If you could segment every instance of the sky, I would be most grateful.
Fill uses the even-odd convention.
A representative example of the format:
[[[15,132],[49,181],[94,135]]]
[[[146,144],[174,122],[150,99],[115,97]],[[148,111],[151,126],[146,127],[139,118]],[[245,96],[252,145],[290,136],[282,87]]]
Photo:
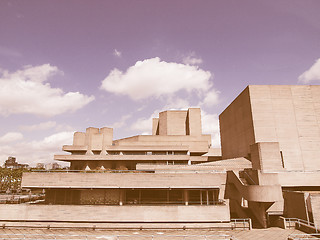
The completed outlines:
[[[316,0],[223,0],[157,0],[84,0],[52,1],[44,0],[14,1],[0,0],[0,165],[10,156],[15,156],[18,162],[33,165],[39,162],[46,163],[53,162],[53,154],[61,154],[62,145],[72,144],[73,132],[84,131],[88,127],[114,127],[114,139],[141,134],[151,134],[151,119],[164,110],[201,107],[203,132],[212,135],[212,145],[219,148],[220,142],[218,116],[248,84],[303,84],[312,85],[320,83],[320,1]]]

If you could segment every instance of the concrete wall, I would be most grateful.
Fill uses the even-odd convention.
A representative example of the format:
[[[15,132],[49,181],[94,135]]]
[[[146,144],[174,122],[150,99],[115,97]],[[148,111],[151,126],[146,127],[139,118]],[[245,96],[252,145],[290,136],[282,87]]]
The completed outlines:
[[[253,127],[253,123],[250,103],[249,94],[249,88],[247,87],[219,116],[220,126],[221,143],[222,153],[222,158],[224,159],[242,157],[247,157],[250,153],[250,145],[254,144],[255,142]]]
[[[172,136],[148,135],[140,135],[131,138],[127,138],[121,139],[114,141],[114,144],[120,146],[124,145],[129,146],[164,146],[165,150],[167,145],[176,146],[187,146],[190,152],[202,152],[204,153],[208,152],[209,146],[211,143],[211,135],[202,135],[198,136],[192,135],[178,136],[170,135]]]
[[[226,182],[226,173],[60,173],[56,172],[52,173],[44,172],[45,173],[30,172],[28,173],[23,173],[23,176],[21,186],[25,188],[64,188],[68,187],[73,188],[198,188],[218,188]]]
[[[308,220],[308,215],[306,203],[306,193],[302,192],[286,191],[283,192],[284,200],[284,216],[287,218],[297,218],[305,220]]]
[[[279,183],[282,187],[287,187],[306,186],[319,186],[320,180],[320,172],[318,171],[316,172],[281,172],[277,173],[278,177]]]
[[[320,86],[258,85],[260,86],[250,85],[238,96],[220,116],[222,153],[224,158],[240,157],[244,157],[250,153],[249,146],[254,143],[263,142],[279,142],[279,148],[282,153],[284,166],[287,170],[320,170]]]
[[[187,111],[167,111],[167,135],[186,135],[186,125]]]
[[[201,118],[201,112],[200,108],[190,108],[186,111],[173,111],[173,110],[161,112],[159,114],[159,118],[153,119],[153,135],[163,135],[161,136],[170,135],[202,135]]]
[[[188,111],[187,118],[186,123],[187,121],[186,132],[187,130],[186,134],[189,135],[201,135],[202,133],[201,115],[201,111],[200,108],[189,108]]]
[[[265,171],[272,170],[283,170],[282,160],[278,142],[260,142],[250,146],[251,155],[252,167],[253,169],[257,169]]]
[[[312,211],[313,220],[315,224],[319,229],[320,225],[320,193],[311,193],[310,196],[311,209]]]
[[[133,222],[193,222],[218,221],[230,221],[229,209],[228,205],[210,206],[126,206],[108,206],[80,205],[49,205],[7,204],[0,204],[0,221],[11,220],[56,221],[103,221],[122,222],[126,221]]]

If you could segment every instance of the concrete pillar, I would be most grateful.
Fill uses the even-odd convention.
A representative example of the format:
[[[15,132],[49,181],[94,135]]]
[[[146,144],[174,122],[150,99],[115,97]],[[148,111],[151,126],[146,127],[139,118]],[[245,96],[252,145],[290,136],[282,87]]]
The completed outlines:
[[[119,189],[119,205],[122,206],[124,201],[124,192],[123,191],[125,190]]]
[[[99,132],[99,128],[96,128],[90,127],[86,129],[85,138],[85,142],[87,146],[87,150],[86,155],[94,155],[92,151],[92,144],[93,136],[94,134],[98,134]]]
[[[184,199],[185,205],[189,205],[189,197],[188,190],[185,189],[183,193],[184,193]]]

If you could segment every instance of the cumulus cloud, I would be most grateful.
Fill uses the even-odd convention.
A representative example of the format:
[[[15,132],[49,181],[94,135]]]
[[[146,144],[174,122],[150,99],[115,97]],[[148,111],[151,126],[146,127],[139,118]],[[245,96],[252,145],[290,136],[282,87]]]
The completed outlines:
[[[187,110],[191,105],[188,100],[183,98],[177,97],[170,97],[167,102],[167,104],[161,109],[163,110],[157,111],[157,113],[161,111],[170,110]],[[194,107],[196,107],[195,105]]]
[[[8,156],[15,156],[18,162],[22,163],[26,163],[30,165],[34,165],[39,162],[46,163],[52,162],[54,153],[61,153],[62,146],[68,144],[72,144],[73,132],[59,132],[44,138],[44,139],[37,141],[28,141],[20,139],[18,139],[14,142],[7,142],[3,143],[0,152],[0,159],[4,160],[8,158]],[[19,142],[18,140],[23,140]]]
[[[189,65],[199,65],[204,61],[200,58],[195,57],[195,55],[196,54],[192,53],[187,56],[183,57],[183,63]]]
[[[313,81],[320,81],[320,57],[309,69],[300,75],[298,79],[300,83],[301,82],[306,84],[309,83]]]
[[[49,129],[53,128],[57,125],[56,122],[52,121],[46,121],[48,122],[43,122],[38,124],[28,125],[26,125],[20,126],[20,129],[26,131],[38,131],[36,130],[40,131]]]
[[[131,129],[140,132],[138,133],[144,135],[148,134],[151,134],[152,128],[152,118],[157,117],[153,115],[152,115],[148,118],[140,118],[131,125]]]
[[[26,66],[21,70],[11,73],[5,70],[0,71],[0,114],[6,116],[13,114],[25,113],[46,116],[53,116],[61,114],[65,112],[78,110],[94,100],[94,96],[87,96],[77,92],[70,92],[64,93],[62,89],[58,88],[52,88],[48,82],[48,79],[54,75],[61,73],[58,68],[49,64],[46,64],[38,66]]]
[[[134,100],[139,100],[151,97],[159,98],[161,96],[168,96],[183,90],[189,93],[193,91],[205,92],[212,87],[211,86],[210,79],[212,75],[209,71],[205,71],[196,66],[187,65],[178,63],[161,61],[157,56],[156,58],[147,59],[143,61],[139,61],[134,65],[130,67],[124,72],[121,71],[115,68],[109,74],[102,82],[101,89],[117,94],[127,95]]]
[[[201,114],[202,126],[202,130],[203,134],[211,134],[212,140],[212,146],[215,147],[220,147],[220,137],[219,122],[219,118],[217,114],[210,114],[204,111],[202,111]]]
[[[129,114],[122,116],[119,121],[112,123],[114,124],[108,125],[107,123],[107,126],[109,126],[115,129],[118,129],[125,126],[126,125],[126,121],[132,117],[132,114]]]
[[[114,49],[113,55],[117,57],[121,57],[122,53],[116,49]]]
[[[23,137],[22,133],[18,132],[9,132],[4,135],[0,137],[0,143],[14,142],[19,140],[23,139]]]
[[[207,106],[208,107],[214,106],[214,105],[218,104],[219,100],[219,96],[220,92],[213,89],[212,89],[206,93],[203,99],[199,104],[200,106],[203,105]]]

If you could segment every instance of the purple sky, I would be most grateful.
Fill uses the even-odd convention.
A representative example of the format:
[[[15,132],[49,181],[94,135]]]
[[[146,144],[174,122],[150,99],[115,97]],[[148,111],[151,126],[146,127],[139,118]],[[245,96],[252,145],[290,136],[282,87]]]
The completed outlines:
[[[43,0],[15,1],[1,0],[0,8],[0,164],[9,156],[16,156],[20,163],[52,162],[54,153],[59,152],[63,144],[72,144],[72,131],[85,131],[85,127],[114,127],[114,137],[117,138],[151,132],[151,117],[166,109],[184,109],[189,107],[202,107],[204,132],[213,134],[213,146],[219,146],[218,124],[217,117],[248,84],[320,84],[320,0],[285,0],[263,1],[258,0],[190,1],[163,0],[159,1],[140,0],[124,1],[71,0],[65,1],[47,1]]]

